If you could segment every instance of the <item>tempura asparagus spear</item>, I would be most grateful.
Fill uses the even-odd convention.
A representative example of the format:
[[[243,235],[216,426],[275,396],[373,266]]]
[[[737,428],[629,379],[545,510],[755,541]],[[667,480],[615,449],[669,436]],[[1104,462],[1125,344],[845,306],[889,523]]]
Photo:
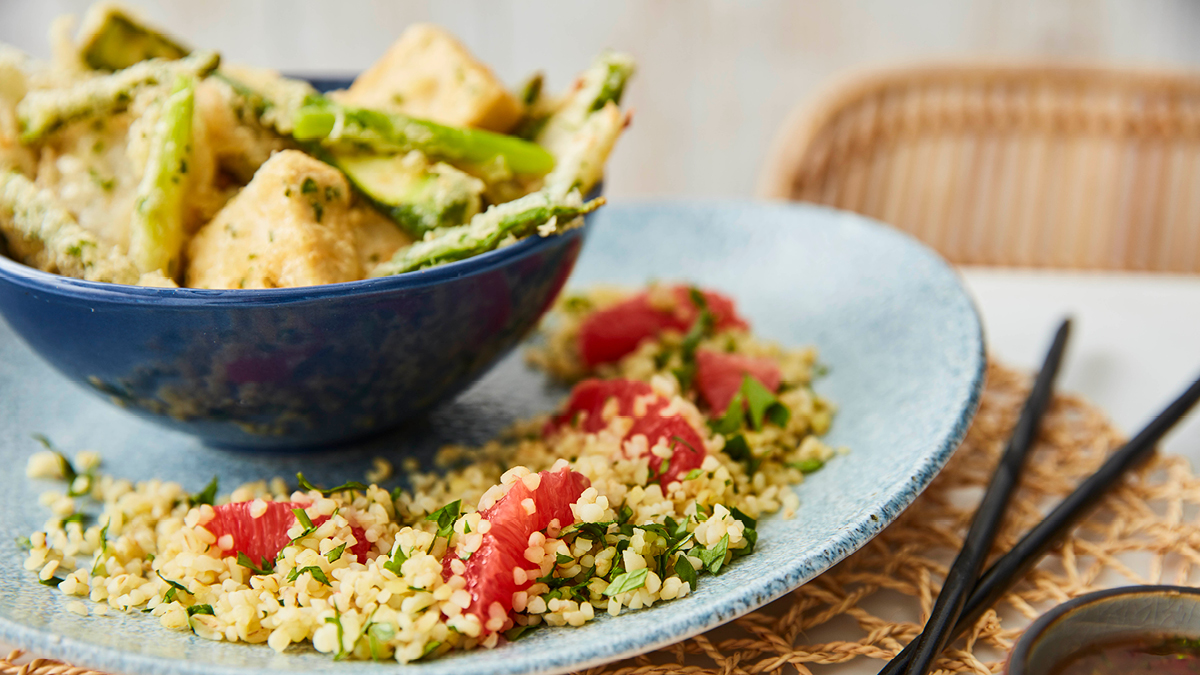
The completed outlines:
[[[115,71],[124,69],[149,59],[181,59],[191,51],[163,32],[153,27],[125,8],[113,2],[100,2],[90,8],[84,18],[79,40],[81,58],[90,67],[97,70]]]
[[[595,210],[606,202],[600,197],[584,204],[576,192],[563,199],[555,199],[545,192],[537,192],[513,201],[491,207],[486,211],[475,216],[469,224],[437,231],[428,238],[398,251],[393,259],[378,266],[371,274],[376,277],[392,275],[468,258],[494,249],[509,236],[520,238],[530,235],[552,221],[556,231],[578,217]]]
[[[418,150],[432,157],[463,164],[485,164],[501,160],[513,174],[543,175],[554,167],[554,157],[542,147],[515,137],[481,130],[451,127],[402,115],[340,105],[325,97],[314,96],[295,114],[293,136],[300,141],[317,142],[327,148],[347,151],[364,150],[385,153],[394,153]]]
[[[559,105],[546,121],[536,137],[537,142],[559,157],[573,135],[583,127],[593,113],[603,110],[609,102],[619,104],[626,85],[635,70],[634,60],[628,55],[615,52],[607,52],[600,55],[596,60],[580,77],[577,86]]]
[[[180,76],[205,77],[219,65],[219,55],[212,51],[196,53],[181,60],[173,61],[158,59],[142,62],[113,74],[92,79],[67,88],[31,91],[19,104],[18,113],[21,129],[21,142],[28,144],[36,142],[70,122],[92,116],[115,112],[125,109],[130,103],[136,90],[144,86],[174,82]]]
[[[60,205],[52,192],[40,189],[24,176],[15,172],[0,173],[0,229],[14,258],[42,270],[94,281],[128,284],[136,284],[140,276],[135,265],[113,247],[99,242],[92,233],[79,226],[69,212]]]
[[[129,256],[142,274],[161,270],[166,277],[173,278],[177,275],[185,234],[183,220],[183,201],[192,148],[192,123],[194,104],[194,82],[191,78],[181,77],[172,94],[163,102],[159,118],[154,127],[146,168],[138,188],[130,233]]]

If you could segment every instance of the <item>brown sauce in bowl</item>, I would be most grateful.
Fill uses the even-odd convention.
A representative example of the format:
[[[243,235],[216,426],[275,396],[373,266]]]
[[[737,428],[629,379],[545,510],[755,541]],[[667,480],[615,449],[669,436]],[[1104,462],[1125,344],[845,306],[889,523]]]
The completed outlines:
[[[1111,642],[1090,646],[1071,655],[1053,669],[1053,675],[1131,675],[1142,674],[1165,675],[1187,675],[1200,674],[1200,639],[1157,636],[1148,636],[1135,639]]]

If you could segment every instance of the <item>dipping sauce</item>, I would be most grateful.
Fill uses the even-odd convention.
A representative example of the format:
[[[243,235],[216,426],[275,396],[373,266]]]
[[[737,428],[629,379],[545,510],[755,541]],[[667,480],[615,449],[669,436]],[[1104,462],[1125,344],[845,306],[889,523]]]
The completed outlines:
[[[1147,637],[1096,645],[1077,652],[1066,659],[1052,671],[1053,675],[1130,675],[1137,674],[1172,675],[1185,675],[1200,674],[1200,639],[1176,637],[1152,636]]]

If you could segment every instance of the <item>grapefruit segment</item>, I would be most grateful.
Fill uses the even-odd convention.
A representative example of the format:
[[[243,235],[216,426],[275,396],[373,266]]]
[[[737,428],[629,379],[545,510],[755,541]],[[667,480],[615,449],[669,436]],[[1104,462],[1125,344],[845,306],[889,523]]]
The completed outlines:
[[[532,585],[539,573],[538,566],[526,558],[525,552],[530,546],[530,535],[547,529],[555,520],[561,529],[573,524],[574,516],[570,507],[591,484],[583,474],[564,468],[558,471],[544,471],[537,474],[537,487],[532,490],[524,480],[517,480],[506,494],[481,513],[482,519],[490,523],[479,547],[465,560],[458,558],[454,549],[448,550],[443,562],[443,578],[448,579],[455,575],[452,564],[459,559],[465,568],[461,573],[471,597],[470,605],[463,612],[479,617],[485,634],[503,629],[497,622],[493,605],[498,603],[503,617],[507,617],[513,606],[513,594]],[[514,576],[515,567],[530,571],[521,584]],[[527,499],[532,501],[533,513],[529,512]]]
[[[242,552],[257,566],[264,559],[274,562],[280,551],[292,541],[287,533],[297,519],[292,509],[305,508],[307,504],[291,502],[266,502],[266,511],[256,519],[251,512],[252,501],[242,501],[213,507],[215,515],[204,527],[217,538],[219,544],[223,536],[228,535],[232,538],[232,547],[221,551],[223,556],[235,556]],[[354,554],[358,562],[364,562],[371,545],[366,539],[364,529],[353,524],[350,529],[357,543],[346,548],[346,552]],[[316,527],[328,520],[330,516],[322,516],[312,520]]]
[[[592,313],[581,324],[578,340],[578,346],[584,365],[590,369],[600,364],[614,362],[634,351],[643,340],[651,338],[667,328],[686,333],[698,317],[699,309],[693,301],[690,287],[679,285],[668,289],[669,307],[656,299],[663,296],[660,290],[653,297],[650,292],[643,292],[608,308]],[[717,330],[750,328],[748,323],[738,315],[734,302],[726,296],[712,291],[701,291]]]
[[[713,350],[701,349],[696,352],[696,365],[695,386],[700,396],[708,405],[712,415],[718,417],[724,414],[730,403],[741,387],[745,375],[749,374],[771,392],[777,392],[782,380],[782,374],[777,364],[769,358],[764,358],[718,352]]]

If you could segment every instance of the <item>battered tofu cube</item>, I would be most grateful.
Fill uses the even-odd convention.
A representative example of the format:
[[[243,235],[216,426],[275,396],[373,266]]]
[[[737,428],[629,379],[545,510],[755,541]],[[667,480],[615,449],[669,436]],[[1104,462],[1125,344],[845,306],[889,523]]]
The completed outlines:
[[[350,191],[345,177],[336,169],[299,151],[285,150],[274,155],[261,166],[249,184],[194,236],[190,243],[186,286],[198,288],[267,288],[309,286],[362,279],[354,226],[349,212]]]
[[[400,113],[453,126],[479,128],[502,132],[511,130],[522,116],[522,105],[484,64],[479,62],[450,34],[438,27],[426,24],[417,24],[408,28],[379,61],[359,76],[348,90],[336,97],[343,103]]]

